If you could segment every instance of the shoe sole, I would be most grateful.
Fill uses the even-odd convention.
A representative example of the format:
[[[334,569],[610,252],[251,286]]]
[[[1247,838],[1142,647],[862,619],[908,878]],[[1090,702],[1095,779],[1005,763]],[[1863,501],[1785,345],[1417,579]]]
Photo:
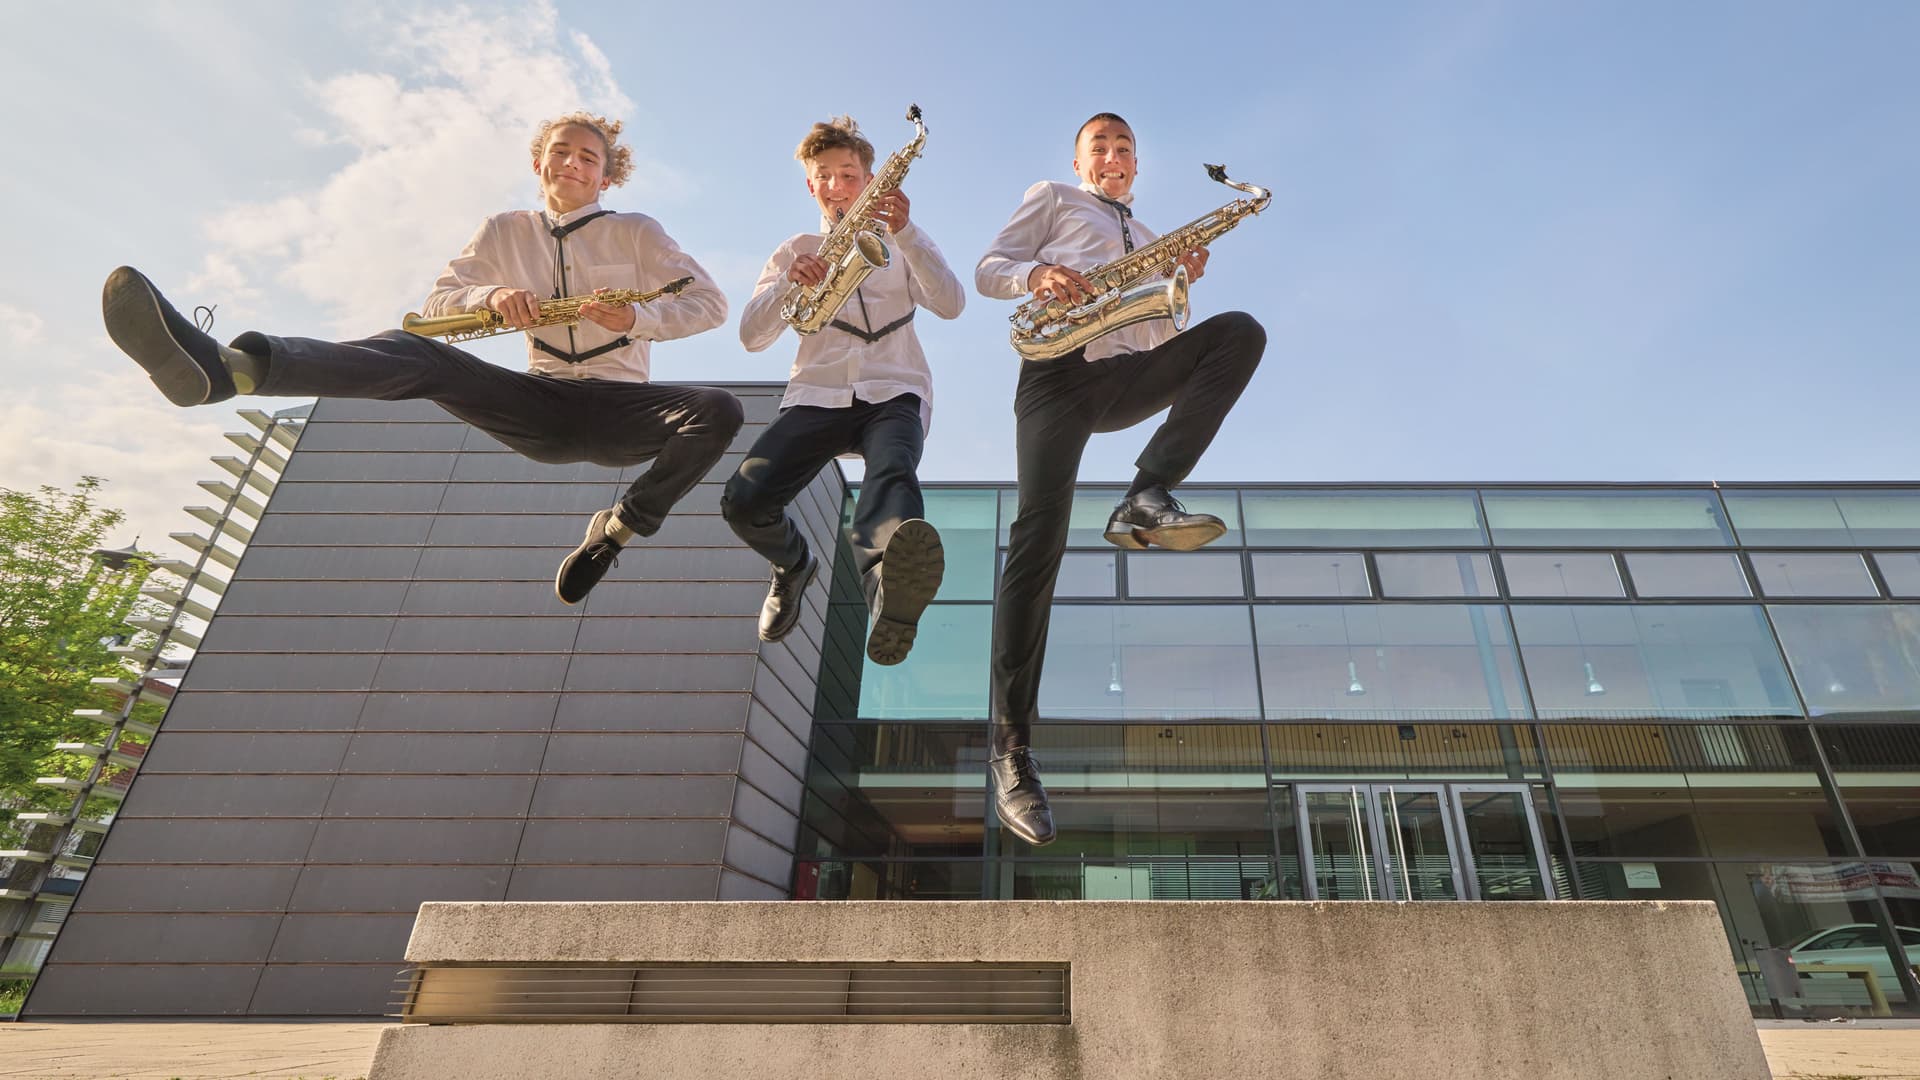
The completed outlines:
[[[867,656],[877,664],[889,667],[905,660],[917,635],[918,620],[939,589],[944,573],[944,549],[936,528],[922,519],[911,519],[902,523],[890,538],[882,560],[882,607],[873,620],[867,644]]]
[[[1197,549],[1223,536],[1226,530],[1224,523],[1202,521],[1134,531],[1134,537],[1146,544],[1155,545],[1172,551],[1189,551]]]
[[[577,597],[569,599],[563,589],[563,581],[569,569],[583,554],[585,548],[597,536],[604,532],[604,525],[607,518],[611,516],[609,511],[598,511],[591,520],[583,541],[569,555],[565,557],[557,570],[554,580],[554,589],[556,597],[565,605],[574,606],[583,601],[593,588],[592,584]],[[593,584],[598,585],[598,579]]]
[[[1129,550],[1144,550],[1149,545],[1139,538],[1135,530],[1130,528],[1119,530],[1108,530],[1103,535],[1106,541],[1118,547]]]
[[[204,404],[212,393],[211,379],[168,332],[157,291],[149,280],[130,267],[120,267],[109,276],[103,290],[103,319],[112,342],[146,371],[154,384],[172,404],[183,407]]]
[[[803,578],[793,591],[796,601],[783,625],[759,632],[760,641],[770,643],[776,643],[788,636],[797,623],[804,604],[804,593],[817,575],[819,567],[818,557],[809,556],[809,565],[804,572]]]

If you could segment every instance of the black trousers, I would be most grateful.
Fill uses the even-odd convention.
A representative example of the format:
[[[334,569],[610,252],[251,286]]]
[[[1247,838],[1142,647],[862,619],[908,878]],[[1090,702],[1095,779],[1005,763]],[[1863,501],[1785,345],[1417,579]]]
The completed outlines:
[[[739,401],[728,392],[716,388],[591,379],[573,380],[513,371],[485,362],[439,340],[395,330],[362,340],[341,342],[247,334],[234,344],[251,352],[269,351],[268,375],[257,393],[268,396],[323,396],[383,400],[430,399],[454,416],[482,430],[524,456],[545,463],[590,462],[615,468],[651,461],[653,466],[633,483],[619,503],[621,521],[644,536],[656,531],[673,505],[693,488],[730,445],[744,418]]]
[[[993,753],[1029,744],[1042,675],[1055,582],[1068,537],[1070,513],[1079,463],[1091,434],[1128,428],[1171,406],[1170,413],[1136,460],[1137,468],[1172,488],[1189,474],[1252,377],[1264,351],[1266,336],[1258,322],[1243,312],[1229,312],[1209,318],[1155,349],[1086,362],[1080,351],[1051,361],[1023,363],[1015,399],[1018,482],[1018,505],[997,600],[992,653]]]
[[[722,511],[726,521],[746,544],[778,567],[789,570],[805,560],[807,543],[785,508],[834,457],[855,451],[864,458],[865,471],[848,536],[856,568],[865,578],[879,563],[887,542],[902,521],[923,516],[924,504],[916,471],[925,445],[919,396],[907,394],[877,404],[858,400],[845,409],[795,405],[784,409],[755,442],[722,494]]]

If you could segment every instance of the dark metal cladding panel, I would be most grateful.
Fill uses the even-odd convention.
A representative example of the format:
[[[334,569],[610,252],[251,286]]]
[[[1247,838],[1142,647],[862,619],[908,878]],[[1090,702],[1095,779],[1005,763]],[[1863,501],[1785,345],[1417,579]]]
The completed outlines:
[[[427,402],[319,401],[128,797],[27,1007],[28,1015],[377,1016],[386,1012],[416,908],[425,900],[766,899],[783,895],[797,833],[798,777],[831,588],[825,577],[808,593],[802,621],[786,644],[763,646],[755,630],[769,568],[739,542],[717,511],[721,489],[779,407],[780,385],[741,386],[748,424],[655,536],[634,544],[585,604],[569,607],[553,596],[552,575],[594,511],[609,505],[647,468],[529,462]],[[845,484],[830,467],[795,501],[794,514],[812,543],[831,548]]]

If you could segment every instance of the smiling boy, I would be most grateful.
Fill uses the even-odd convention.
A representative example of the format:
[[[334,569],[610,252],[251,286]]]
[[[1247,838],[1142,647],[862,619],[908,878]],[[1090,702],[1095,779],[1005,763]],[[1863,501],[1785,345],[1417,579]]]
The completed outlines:
[[[1229,311],[1177,334],[1167,320],[1145,321],[1114,330],[1059,358],[1022,363],[1015,400],[1018,503],[997,599],[992,658],[990,785],[997,814],[1009,831],[1037,846],[1053,841],[1056,825],[1030,751],[1055,583],[1067,540],[1077,468],[1090,435],[1133,427],[1163,410],[1171,410],[1137,459],[1137,475],[1105,527],[1105,539],[1119,547],[1192,550],[1222,536],[1226,525],[1213,515],[1188,513],[1169,491],[1189,474],[1252,376],[1264,350],[1265,330],[1248,314]],[[1081,271],[1119,258],[1158,237],[1134,218],[1132,187],[1139,172],[1134,132],[1121,116],[1100,112],[1076,132],[1073,166],[1079,184],[1036,183],[976,267],[976,287],[989,298],[1079,303],[1097,291]],[[1208,253],[1199,249],[1179,257],[1191,281],[1203,276]]]
[[[911,219],[908,196],[897,189],[876,199],[874,214],[894,257],[867,276],[825,329],[800,338],[780,414],[755,443],[722,495],[723,515],[738,535],[774,566],[759,625],[761,639],[778,642],[797,622],[803,592],[819,565],[785,508],[828,462],[841,454],[858,454],[866,465],[848,537],[871,611],[866,653],[878,664],[898,664],[912,647],[920,615],[937,591],[945,566],[938,532],[926,521],[917,472],[932,407],[931,373],[911,322],[918,307],[953,320],[964,307],[964,289],[925,230]],[[814,125],[796,152],[820,216],[820,230],[791,237],[772,253],[741,316],[740,337],[749,352],[768,349],[788,326],[780,314],[790,288],[820,285],[830,269],[816,254],[823,240],[873,180],[874,149],[849,117]]]
[[[619,143],[620,123],[579,111],[543,123],[529,147],[544,206],[490,216],[437,279],[422,311],[430,317],[491,309],[528,336],[530,371],[522,374],[488,363],[441,341],[395,330],[344,343],[246,332],[223,346],[171,306],[149,279],[129,266],[112,272],[103,291],[103,313],[109,335],[177,406],[220,402],[236,394],[432,401],[530,459],[546,463],[590,462],[614,468],[652,462],[616,505],[594,514],[583,542],[563,560],[555,578],[555,593],[566,605],[579,603],[612,565],[622,545],[655,532],[671,509],[722,455],[743,421],[739,402],[722,389],[649,383],[650,342],[689,336],[721,325],[727,313],[726,297],[650,216],[600,209],[599,195],[632,175],[632,149]],[[612,289],[650,289],[690,276],[693,284],[645,305],[584,304],[579,325],[530,329],[542,300]]]

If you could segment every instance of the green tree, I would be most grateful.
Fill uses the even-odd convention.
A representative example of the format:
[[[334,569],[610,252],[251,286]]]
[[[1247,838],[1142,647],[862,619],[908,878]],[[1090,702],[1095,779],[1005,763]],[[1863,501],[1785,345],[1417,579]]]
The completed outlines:
[[[94,677],[127,675],[125,663],[109,649],[129,634],[124,622],[144,604],[139,592],[152,568],[136,558],[117,570],[94,556],[106,534],[124,519],[122,511],[99,505],[100,478],[84,477],[70,491],[44,486],[34,493],[0,488],[0,635],[0,799],[16,808],[40,805],[45,797],[32,783],[37,776],[66,773],[52,750],[56,742],[76,734],[73,710],[101,705],[102,693],[90,683]]]

